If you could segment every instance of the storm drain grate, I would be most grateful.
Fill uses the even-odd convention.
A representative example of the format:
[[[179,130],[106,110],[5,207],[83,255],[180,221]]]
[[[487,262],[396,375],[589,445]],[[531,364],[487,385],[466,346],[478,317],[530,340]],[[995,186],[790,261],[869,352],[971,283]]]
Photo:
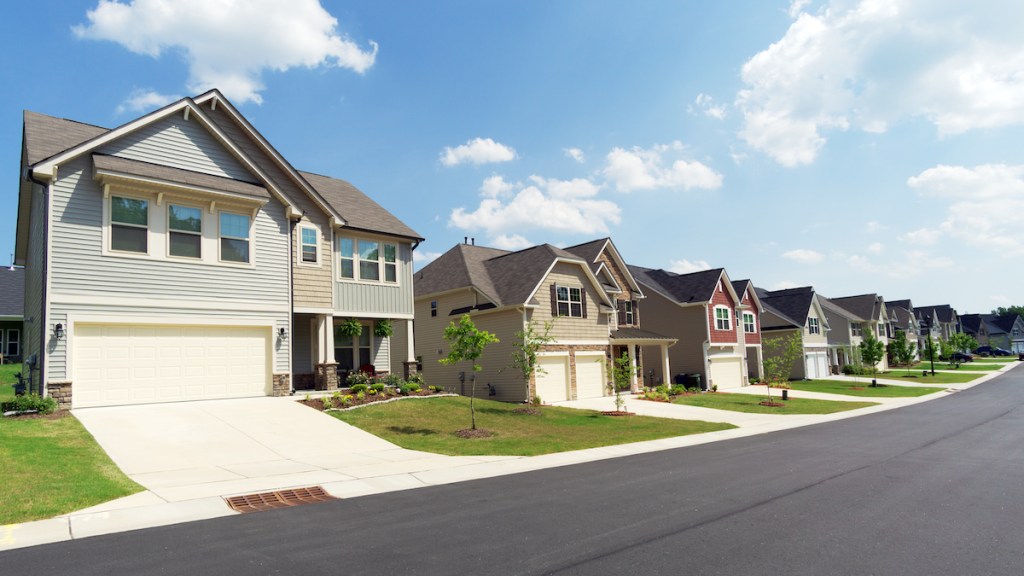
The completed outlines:
[[[328,494],[321,486],[312,486],[314,487],[290,489],[230,497],[225,499],[231,508],[241,513],[248,513],[321,502],[338,499]]]

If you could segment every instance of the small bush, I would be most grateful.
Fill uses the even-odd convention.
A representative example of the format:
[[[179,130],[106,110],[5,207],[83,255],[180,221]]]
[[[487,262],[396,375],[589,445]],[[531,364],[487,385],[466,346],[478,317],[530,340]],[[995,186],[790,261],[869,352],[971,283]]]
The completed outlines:
[[[398,393],[401,395],[407,395],[410,393],[410,389],[408,385],[402,385],[397,388]]]
[[[377,395],[378,391],[376,389],[370,388],[367,392],[368,395],[373,396]]]
[[[856,374],[856,368],[852,365],[848,364],[844,364],[841,369],[841,372],[845,375],[852,375]]]
[[[420,384],[410,381],[404,386],[409,392],[413,393],[420,392],[421,388]]]
[[[350,394],[342,397],[341,402],[342,406],[347,406],[351,404],[353,400],[353,396]]]
[[[364,391],[360,391],[356,394],[356,398],[360,401],[364,400],[366,396],[366,392]]]
[[[2,411],[15,411],[19,412],[36,411],[41,414],[49,414],[57,410],[57,403],[55,399],[51,397],[44,398],[36,394],[26,394],[24,395],[15,397],[14,401],[4,402],[2,405]]]
[[[380,382],[375,382],[369,385],[370,389],[376,392],[382,392],[385,388],[386,387],[384,383]]]
[[[366,391],[369,387],[366,383],[358,383],[350,386],[350,391],[353,393],[362,393]]]
[[[710,387],[711,392],[717,392],[718,388],[719,387],[715,384]]]
[[[385,385],[393,387],[397,387],[401,386],[404,382],[400,376],[396,374],[389,374],[382,378],[382,381]]]
[[[670,390],[668,386],[664,384],[663,384],[656,386],[654,390],[658,393],[661,394],[668,395]]]
[[[700,392],[700,388],[693,386],[695,387],[690,387],[685,390],[689,393],[695,394]]]
[[[346,383],[350,388],[354,385],[362,384],[367,385],[370,381],[370,377],[366,374],[360,371],[356,371],[348,374],[346,378]]]
[[[540,396],[535,394],[531,401],[534,406],[538,406],[542,405],[542,400]]]
[[[669,388],[669,394],[673,396],[681,395],[686,393],[686,388],[682,385],[674,385]]]
[[[408,383],[412,384],[414,383],[422,387],[426,384],[424,379],[422,375],[418,373],[409,376],[407,380]]]

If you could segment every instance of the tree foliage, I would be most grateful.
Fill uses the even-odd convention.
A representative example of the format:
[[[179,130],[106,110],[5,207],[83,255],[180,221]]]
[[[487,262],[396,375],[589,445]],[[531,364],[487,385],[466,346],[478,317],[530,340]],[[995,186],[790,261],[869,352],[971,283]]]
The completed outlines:
[[[1016,314],[1024,317],[1024,305],[1013,305],[1008,307],[999,307],[991,311],[994,314],[1001,315],[1012,314]]]
[[[615,397],[616,410],[621,411],[625,410],[625,402],[622,396],[622,389],[629,389],[633,376],[637,373],[638,367],[632,366],[627,352],[623,352],[620,357],[616,358],[608,365],[609,379],[609,385]]]
[[[793,366],[797,360],[803,357],[803,344],[800,334],[795,333],[787,337],[767,337],[762,340],[763,356],[762,365],[766,382],[769,386],[787,382],[792,372]]]
[[[889,351],[895,363],[901,366],[909,366],[914,358],[916,350],[915,344],[909,342],[904,331],[898,330],[893,338],[888,345]]]
[[[535,371],[539,374],[543,374],[544,370],[538,366],[538,353],[542,347],[555,339],[550,333],[554,325],[554,320],[543,323],[543,331],[538,333],[532,320],[524,330],[520,330],[515,333],[516,341],[513,345],[512,362],[508,367],[516,369],[527,384]]]
[[[475,395],[476,373],[483,369],[478,360],[489,344],[500,342],[494,334],[484,330],[480,330],[476,327],[469,314],[464,314],[457,324],[454,320],[445,328],[444,335],[450,346],[449,354],[444,358],[439,359],[440,363],[447,365],[454,365],[459,362],[466,361],[470,362],[473,373],[471,377],[472,384],[470,397],[471,429],[476,430],[474,399]]]
[[[877,363],[881,361],[885,353],[885,345],[870,331],[865,331],[862,342],[859,344],[860,356],[865,365],[870,366],[873,375],[877,373]]]

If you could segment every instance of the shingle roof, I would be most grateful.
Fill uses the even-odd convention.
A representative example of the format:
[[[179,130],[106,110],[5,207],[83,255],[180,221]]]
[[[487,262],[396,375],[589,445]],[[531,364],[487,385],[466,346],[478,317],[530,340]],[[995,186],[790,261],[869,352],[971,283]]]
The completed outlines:
[[[865,294],[861,295],[830,299],[835,304],[866,320],[885,320],[880,318],[881,306],[877,294]]]
[[[0,269],[0,316],[13,316],[22,317],[24,308],[24,289],[25,281],[24,268],[12,268],[5,267]]]
[[[803,326],[806,322],[815,295],[814,288],[809,286],[772,291],[768,291],[755,288],[763,306],[768,311],[774,313],[783,320],[791,321],[795,326]],[[769,319],[761,323],[767,327],[773,327]]]
[[[335,178],[300,171],[300,175],[346,220],[348,227],[414,239],[422,240],[421,236],[368,196],[348,182]]]
[[[910,299],[906,299],[903,300],[886,301],[886,305],[887,309],[900,308],[913,313],[914,308]]]
[[[677,340],[676,338],[672,338],[656,333],[636,328],[618,328],[609,335],[612,340],[649,340],[654,341]]]
[[[982,321],[982,315],[978,314],[965,314],[960,317],[961,322],[961,326],[964,332],[971,335],[976,335],[980,332]]]
[[[954,316],[956,311],[948,304],[942,304],[944,305],[923,306],[915,308],[915,315],[918,310],[929,311],[934,310],[939,322],[948,323],[955,322]]]
[[[109,129],[59,118],[49,116],[26,110],[24,114],[24,144],[26,149],[28,165],[32,165],[109,131]]]
[[[993,324],[1001,329],[1003,333],[1010,333],[1018,317],[1018,314],[1012,314],[996,315],[985,315],[986,317],[991,316],[991,319],[986,318],[990,324]]]
[[[587,264],[582,258],[547,243],[513,252],[473,245],[459,244],[420,270],[415,276],[414,289],[417,297],[463,288],[473,287],[498,306],[526,304],[534,290],[555,261],[560,258]]]
[[[600,265],[595,262],[609,238],[603,238],[576,245],[565,248],[565,250],[585,260],[591,267],[592,271],[596,271]]]
[[[863,322],[866,320],[844,308],[837,305],[827,298],[819,296],[819,302],[827,314],[835,314],[843,317],[852,322]]]
[[[677,274],[659,269],[651,269],[630,265],[627,268],[637,281],[651,288],[674,301],[681,304],[710,302],[725,269],[719,268],[685,274]]]
[[[94,171],[134,176],[138,176],[199,187],[208,188],[255,198],[270,199],[270,193],[262,186],[229,178],[222,177],[171,167],[107,155],[93,154]]]
[[[891,309],[893,315],[895,315],[895,320],[892,321],[893,326],[897,329],[905,331],[909,329],[911,324],[911,321],[914,317],[912,313],[905,308],[901,307],[895,307]],[[889,303],[885,303],[888,309]]]

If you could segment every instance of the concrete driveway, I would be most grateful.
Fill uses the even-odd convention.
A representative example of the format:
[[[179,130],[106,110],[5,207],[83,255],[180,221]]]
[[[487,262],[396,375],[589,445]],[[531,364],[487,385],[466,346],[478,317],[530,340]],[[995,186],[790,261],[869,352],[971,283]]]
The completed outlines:
[[[453,464],[448,457],[404,449],[287,398],[248,398],[240,399],[81,409],[73,412],[119,467],[132,479],[166,502],[257,492],[291,487],[331,484]]]

